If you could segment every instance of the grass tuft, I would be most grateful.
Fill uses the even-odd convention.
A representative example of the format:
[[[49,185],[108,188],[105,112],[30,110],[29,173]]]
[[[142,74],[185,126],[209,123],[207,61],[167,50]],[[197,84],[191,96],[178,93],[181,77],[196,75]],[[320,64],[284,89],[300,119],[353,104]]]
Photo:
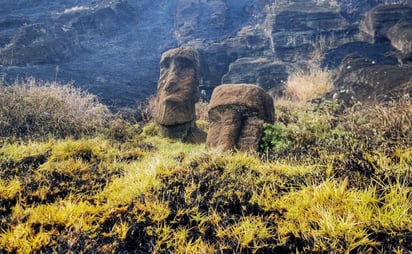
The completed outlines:
[[[289,76],[284,89],[284,93],[285,97],[289,98],[296,101],[301,101],[305,102],[323,97],[327,93],[332,91],[333,89],[332,73],[330,71],[322,69],[319,67],[312,67],[308,70],[299,70],[293,73]]]

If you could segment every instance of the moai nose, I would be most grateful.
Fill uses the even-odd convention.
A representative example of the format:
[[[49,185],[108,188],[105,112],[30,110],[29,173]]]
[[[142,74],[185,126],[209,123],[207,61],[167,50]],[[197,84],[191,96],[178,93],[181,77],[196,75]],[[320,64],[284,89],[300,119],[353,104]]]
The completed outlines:
[[[228,150],[233,149],[237,145],[241,128],[242,120],[242,116],[240,112],[235,108],[230,108],[232,109],[225,110],[222,115],[221,122],[221,129],[218,143],[217,148],[224,150]]]

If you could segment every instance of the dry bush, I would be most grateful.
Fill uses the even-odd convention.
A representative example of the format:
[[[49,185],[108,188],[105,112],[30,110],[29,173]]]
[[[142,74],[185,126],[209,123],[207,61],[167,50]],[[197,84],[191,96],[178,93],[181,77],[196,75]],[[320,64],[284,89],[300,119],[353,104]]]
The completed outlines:
[[[207,101],[201,100],[198,102],[197,102],[195,106],[196,110],[196,119],[202,121],[208,121],[208,109],[209,103]]]
[[[303,101],[307,101],[321,97],[333,90],[333,84],[331,74],[330,72],[319,67],[312,67],[307,71],[299,70],[289,76],[288,80],[284,88],[284,92],[285,96],[293,100]]]
[[[144,100],[140,101],[137,102],[137,109],[140,114],[141,120],[145,123],[147,123],[151,121],[154,117],[156,112],[157,104],[156,96],[154,95],[151,96]]]
[[[102,129],[111,115],[109,109],[99,101],[96,96],[76,88],[71,84],[62,85],[55,82],[44,82],[30,78],[23,81],[16,81],[13,85],[0,87],[0,136],[37,137],[41,137],[46,135],[61,136],[78,136],[82,134],[91,134]]]

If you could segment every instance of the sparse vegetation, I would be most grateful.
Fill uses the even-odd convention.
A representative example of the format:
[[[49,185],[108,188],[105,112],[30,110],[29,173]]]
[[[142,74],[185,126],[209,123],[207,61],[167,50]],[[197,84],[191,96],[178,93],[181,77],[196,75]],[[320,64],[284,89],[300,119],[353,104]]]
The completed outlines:
[[[31,133],[31,139],[3,138],[0,144],[0,252],[29,253],[33,252],[58,253],[261,253],[408,253],[412,251],[412,102],[408,97],[400,101],[366,106],[360,104],[347,108],[337,102],[323,100],[311,102],[284,99],[276,101],[276,125],[266,125],[266,134],[263,140],[263,154],[250,154],[241,152],[219,153],[202,145],[185,144],[159,137],[156,125],[151,123],[142,126],[116,119],[103,126],[99,122],[87,136],[35,138],[47,130],[40,127],[40,134]]]

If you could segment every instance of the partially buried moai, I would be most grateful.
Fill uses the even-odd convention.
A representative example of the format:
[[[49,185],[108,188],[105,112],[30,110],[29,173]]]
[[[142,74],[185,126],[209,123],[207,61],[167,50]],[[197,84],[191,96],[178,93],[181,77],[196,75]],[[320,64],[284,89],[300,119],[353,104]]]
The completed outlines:
[[[158,81],[157,92],[157,106],[155,118],[161,129],[161,133],[164,137],[197,143],[205,140],[206,134],[199,130],[195,124],[196,117],[195,108],[195,104],[199,99],[199,57],[197,51],[191,48],[177,48],[166,51],[162,55],[160,65],[160,77]]]
[[[225,84],[215,88],[212,95],[209,107],[208,115],[210,124],[206,144],[207,146],[216,148],[222,151],[237,149],[243,151],[258,151],[261,138],[263,134],[263,123],[274,123],[274,106],[272,97],[259,87],[255,85],[247,84]]]

